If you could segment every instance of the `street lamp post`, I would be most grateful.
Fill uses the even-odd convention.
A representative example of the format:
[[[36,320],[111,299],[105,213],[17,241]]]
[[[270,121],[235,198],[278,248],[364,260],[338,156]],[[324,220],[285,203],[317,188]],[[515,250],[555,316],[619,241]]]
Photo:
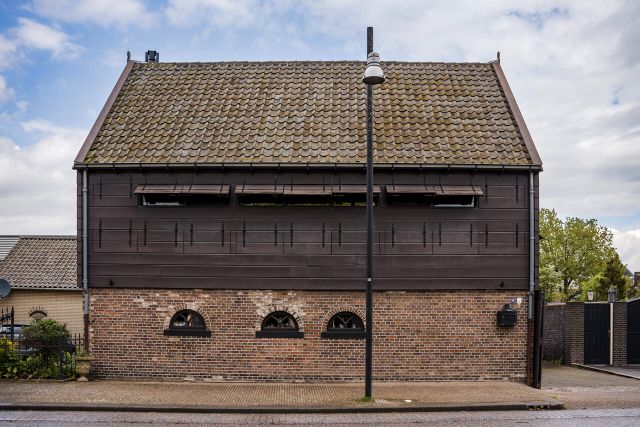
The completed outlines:
[[[372,258],[373,212],[373,85],[384,83],[384,74],[379,62],[379,55],[373,51],[373,27],[367,27],[367,66],[364,73],[363,81],[367,86],[367,152],[366,175],[367,190],[366,203],[366,219],[367,223],[366,232],[366,322],[365,347],[365,398],[370,398],[372,394],[372,336],[373,308],[372,279],[373,275]]]

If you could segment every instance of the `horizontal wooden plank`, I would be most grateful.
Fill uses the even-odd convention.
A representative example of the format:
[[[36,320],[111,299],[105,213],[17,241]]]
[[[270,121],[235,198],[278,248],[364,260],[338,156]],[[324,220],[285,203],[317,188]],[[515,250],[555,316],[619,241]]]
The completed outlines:
[[[241,289],[306,290],[360,290],[364,291],[364,280],[355,278],[351,279],[321,278],[308,279],[294,278],[230,278],[218,277],[196,278],[187,278],[164,276],[143,277],[133,276],[121,276],[115,279],[104,276],[92,276],[89,283],[91,288],[101,288],[106,287],[174,289]],[[428,278],[414,279],[380,278],[373,281],[374,291],[385,291],[443,289],[507,289],[518,290],[528,289],[528,283],[526,279],[518,278],[492,279],[465,278],[433,279]]]
[[[364,276],[364,266],[310,266],[306,265],[290,266],[245,266],[227,265],[223,266],[207,265],[173,265],[91,264],[91,276],[108,276],[114,278],[121,276],[167,276],[184,278],[195,277],[223,277],[270,278],[274,277],[289,278],[359,278]],[[493,278],[512,277],[527,278],[528,270],[525,266],[515,267],[504,265],[497,271],[495,267],[479,266],[452,267],[444,266],[425,267],[419,266],[407,267],[387,266],[381,265],[374,268],[375,278],[449,278],[453,277],[464,278]]]

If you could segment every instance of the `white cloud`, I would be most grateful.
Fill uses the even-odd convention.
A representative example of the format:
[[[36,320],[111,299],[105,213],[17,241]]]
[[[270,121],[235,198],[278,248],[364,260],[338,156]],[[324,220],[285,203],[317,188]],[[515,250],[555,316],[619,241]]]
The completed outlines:
[[[6,38],[4,35],[0,34],[0,69],[6,68],[12,63],[12,59],[17,47],[15,41]]]
[[[261,2],[257,0],[238,1],[234,0],[170,0],[165,12],[167,18],[170,23],[177,26],[190,26],[204,22],[207,22],[212,25],[228,27],[242,27],[248,25],[256,20],[260,15],[261,11]]]
[[[640,229],[633,230],[622,232],[614,230],[614,245],[617,249],[622,259],[623,263],[627,264],[628,269],[632,271],[640,271]]]
[[[13,89],[9,88],[4,77],[0,75],[0,106],[1,106],[5,103],[11,99],[13,99],[15,95]]]
[[[33,120],[20,124],[24,131],[37,137],[37,142],[31,145],[21,147],[8,138],[0,136],[0,200],[2,200],[2,215],[0,215],[0,234],[44,234],[67,233],[74,230],[75,222],[75,173],[71,168],[73,160],[86,134],[86,130],[64,128],[42,120]]]
[[[61,30],[48,26],[26,18],[18,18],[19,26],[14,29],[15,37],[18,44],[31,48],[46,50],[51,51],[54,58],[61,58],[65,57],[72,58],[77,56],[82,48],[69,40],[69,36]]]
[[[42,16],[63,22],[72,22],[94,24],[102,26],[121,26],[134,25],[146,27],[153,23],[153,13],[147,10],[144,3],[138,0],[35,0],[31,8],[34,12]]]

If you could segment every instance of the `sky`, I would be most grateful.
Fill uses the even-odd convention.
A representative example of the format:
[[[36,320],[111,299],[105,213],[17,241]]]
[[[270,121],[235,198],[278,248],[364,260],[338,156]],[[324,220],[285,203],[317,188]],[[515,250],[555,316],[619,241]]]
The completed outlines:
[[[367,25],[375,28],[375,47],[383,60],[418,61],[489,62],[501,51],[501,64],[544,163],[541,179],[541,207],[554,208],[561,217],[594,218],[614,231],[614,243],[630,270],[640,271],[640,1],[630,0],[511,0],[367,0],[268,1],[264,0],[38,0],[28,1],[0,0],[0,234],[75,234],[75,174],[71,167],[78,151],[121,72],[129,49],[134,60],[143,60],[145,50],[158,50],[162,61],[301,60],[365,59]]]

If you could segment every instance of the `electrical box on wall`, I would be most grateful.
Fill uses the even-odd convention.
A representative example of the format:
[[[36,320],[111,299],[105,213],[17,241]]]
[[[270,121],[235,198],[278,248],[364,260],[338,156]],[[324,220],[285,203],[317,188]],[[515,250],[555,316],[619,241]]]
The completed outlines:
[[[497,312],[497,324],[500,326],[515,326],[517,323],[517,312],[511,308],[508,303],[503,306],[503,308]]]

